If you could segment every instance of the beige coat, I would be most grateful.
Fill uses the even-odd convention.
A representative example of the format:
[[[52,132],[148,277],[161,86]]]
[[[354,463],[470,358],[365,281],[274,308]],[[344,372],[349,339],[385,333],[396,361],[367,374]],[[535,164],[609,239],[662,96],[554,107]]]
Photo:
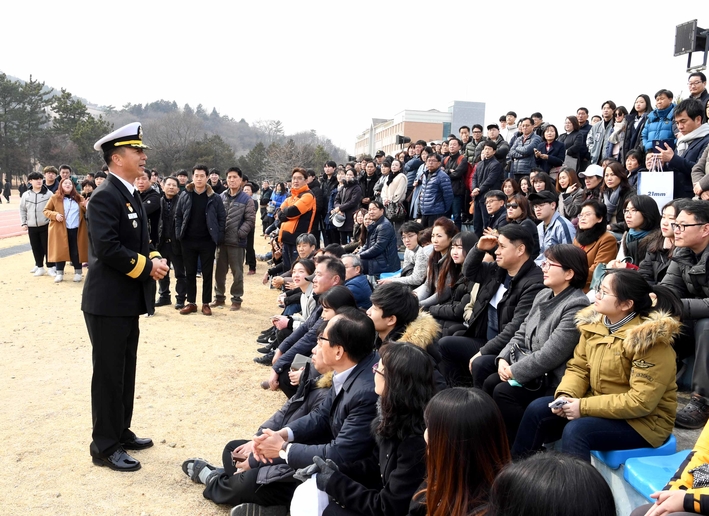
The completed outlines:
[[[60,222],[55,219],[59,213],[64,217],[63,196],[55,193],[49,200],[46,205],[44,211],[44,215],[50,220],[49,224],[48,243],[48,262],[64,262],[71,261],[68,240],[68,236],[65,219]],[[79,204],[80,209],[77,242],[80,262],[84,263],[88,261],[88,232],[85,217],[86,209],[83,205]]]

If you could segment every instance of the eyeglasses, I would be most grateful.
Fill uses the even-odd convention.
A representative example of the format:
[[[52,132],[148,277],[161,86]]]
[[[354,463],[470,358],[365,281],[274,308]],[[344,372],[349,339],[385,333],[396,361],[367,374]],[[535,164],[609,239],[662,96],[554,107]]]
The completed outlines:
[[[379,369],[379,363],[375,363],[372,368],[373,373],[375,374],[379,374],[383,377],[385,377],[384,373],[380,370]]]
[[[618,297],[613,294],[603,291],[600,287],[595,289],[594,290],[596,298],[601,299],[603,299],[608,296],[613,297]]]
[[[687,83],[689,84],[687,85],[692,86],[697,86],[703,83],[701,82],[703,81],[691,81]]]
[[[542,271],[543,270],[549,270],[551,266],[552,267],[557,267],[562,268],[564,267],[560,264],[545,260],[541,264]]]
[[[638,212],[640,210],[633,208],[627,208],[623,210],[623,213],[627,215],[632,215]]]
[[[330,342],[329,339],[322,336],[318,336],[317,339],[318,344],[322,341],[328,342],[328,343]]]
[[[507,209],[515,209],[519,207],[520,206],[516,203],[508,203],[506,206]]]
[[[671,229],[672,227],[673,232],[677,232],[678,231],[681,233],[685,232],[686,228],[688,227],[705,225],[706,223],[685,224],[677,223],[670,223]]]

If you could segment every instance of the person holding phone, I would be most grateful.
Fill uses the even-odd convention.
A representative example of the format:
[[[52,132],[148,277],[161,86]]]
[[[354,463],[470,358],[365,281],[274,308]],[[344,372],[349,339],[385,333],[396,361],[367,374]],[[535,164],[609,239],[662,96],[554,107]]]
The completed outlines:
[[[581,336],[554,396],[541,397],[530,403],[523,416],[512,450],[513,457],[520,458],[538,451],[544,443],[561,439],[561,451],[590,462],[590,451],[657,447],[663,444],[672,432],[677,404],[676,359],[673,342],[680,332],[682,305],[672,290],[662,286],[650,286],[636,270],[614,269],[607,272],[597,290],[594,304],[577,313],[577,326]],[[556,398],[569,402],[558,408],[549,407]]]

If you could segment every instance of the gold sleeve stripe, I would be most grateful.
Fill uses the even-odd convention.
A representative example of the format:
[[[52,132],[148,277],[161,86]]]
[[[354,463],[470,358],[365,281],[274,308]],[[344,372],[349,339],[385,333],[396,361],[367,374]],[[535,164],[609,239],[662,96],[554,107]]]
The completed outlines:
[[[149,253],[149,259],[160,258],[162,258],[161,254],[159,252],[155,251]]]
[[[141,254],[137,254],[137,259],[135,267],[131,271],[127,273],[128,276],[134,279],[138,278],[141,274],[145,268],[146,264],[146,257]]]

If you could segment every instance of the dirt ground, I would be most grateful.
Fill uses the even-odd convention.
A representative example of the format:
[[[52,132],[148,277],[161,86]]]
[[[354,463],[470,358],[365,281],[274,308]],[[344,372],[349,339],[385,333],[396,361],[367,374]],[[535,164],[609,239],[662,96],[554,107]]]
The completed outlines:
[[[224,445],[233,438],[248,438],[285,400],[284,394],[262,390],[258,384],[267,377],[268,369],[251,361],[257,354],[256,335],[268,325],[268,317],[276,313],[276,292],[260,284],[266,265],[259,262],[257,276],[245,276],[244,304],[240,313],[216,308],[211,318],[198,313],[183,317],[172,307],[160,307],[153,318],[141,318],[135,407],[132,428],[140,437],[151,437],[156,445],[148,450],[132,452],[143,464],[139,472],[121,473],[93,465],[88,451],[91,438],[90,384],[91,380],[91,347],[80,306],[83,283],[64,282],[56,285],[50,276],[36,278],[28,272],[34,263],[29,251],[1,259],[0,295],[6,304],[0,316],[0,397],[2,404],[0,435],[3,450],[0,454],[0,514],[113,515],[225,515],[229,508],[204,499],[200,487],[185,476],[180,467],[185,459],[198,456],[219,464]],[[28,243],[25,236],[0,239],[0,249]],[[13,207],[2,204],[1,210],[17,209],[17,196]],[[68,264],[69,280],[74,277]],[[257,236],[257,253],[261,242]]]

